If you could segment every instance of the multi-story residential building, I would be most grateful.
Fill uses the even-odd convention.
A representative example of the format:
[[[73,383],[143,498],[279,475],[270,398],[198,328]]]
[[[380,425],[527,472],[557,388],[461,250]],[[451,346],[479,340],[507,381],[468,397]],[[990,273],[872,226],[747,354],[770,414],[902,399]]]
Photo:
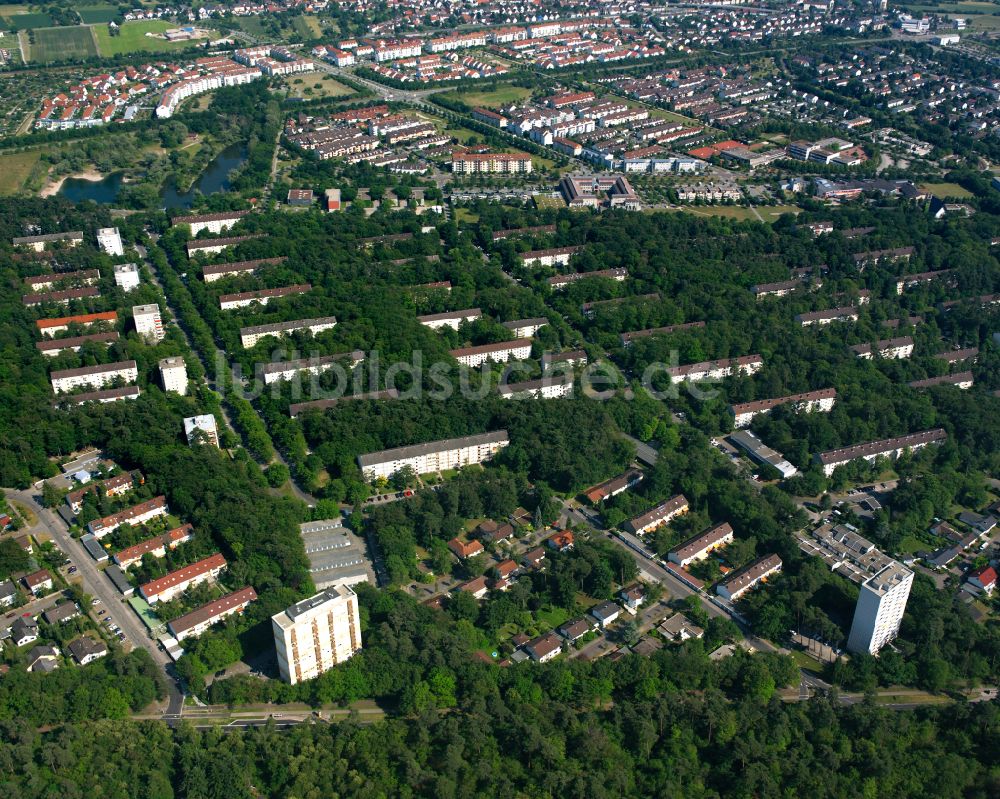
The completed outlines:
[[[115,265],[114,270],[114,276],[115,284],[119,286],[125,293],[128,293],[140,285],[140,274],[138,265],[133,263]]]
[[[782,560],[777,555],[773,554],[762,557],[748,565],[718,584],[715,592],[720,596],[732,602],[738,601],[743,595],[761,583],[766,581],[768,577],[781,571],[782,567]]]
[[[89,342],[95,344],[109,344],[121,338],[117,332],[113,331],[59,339],[47,339],[36,343],[36,347],[41,354],[47,357],[54,357],[66,350],[78,352],[83,345]]]
[[[23,283],[34,293],[51,290],[55,285],[72,286],[90,286],[96,284],[100,279],[100,271],[96,269],[78,270],[68,272],[52,273],[26,277]]]
[[[623,333],[619,337],[621,343],[623,347],[629,347],[635,340],[658,335],[665,335],[680,331],[697,329],[706,327],[704,320],[686,323]],[[592,303],[584,312],[585,315],[592,312],[592,307],[599,303]]]
[[[168,507],[164,496],[158,496],[127,509],[111,515],[89,522],[87,526],[89,532],[97,538],[101,538],[111,533],[123,524],[140,525],[158,516],[167,515]]]
[[[548,377],[544,377],[540,379],[511,384],[502,383],[498,388],[499,395],[503,398],[508,399],[537,398],[560,398],[572,395],[574,382],[571,374]]]
[[[204,282],[209,283],[231,276],[255,274],[262,266],[280,264],[287,260],[285,256],[209,265],[203,267],[202,274]]]
[[[874,441],[815,454],[814,461],[821,465],[826,476],[831,476],[836,468],[857,459],[862,458],[868,462],[880,457],[898,458],[905,450],[915,451],[929,444],[939,443],[947,437],[947,433],[942,429],[938,428],[930,430],[889,439]]]
[[[797,412],[829,412],[834,406],[837,394],[835,389],[829,388],[819,390],[769,399],[731,405],[729,410],[734,419],[734,428],[744,428],[750,425],[755,416],[769,412],[776,407],[784,405],[792,405]]]
[[[525,153],[463,153],[452,155],[452,171],[456,174],[480,174],[484,173],[501,174],[528,174],[532,172],[532,160],[530,155]]]
[[[699,533],[668,553],[668,560],[682,567],[704,559],[713,551],[733,541],[734,537],[734,530],[728,522],[724,522]]]
[[[128,386],[124,387],[69,395],[64,395],[57,398],[56,407],[60,407],[72,405],[82,405],[89,402],[97,402],[103,404],[123,400],[136,399],[142,394],[138,386]]]
[[[112,227],[98,229],[96,234],[97,244],[100,249],[110,256],[124,256],[124,251],[122,241],[118,228]]]
[[[139,587],[140,594],[150,605],[160,601],[168,601],[193,586],[217,577],[228,564],[225,559],[220,553],[216,553],[195,563],[169,573],[163,577],[144,584]]]
[[[181,544],[190,541],[193,537],[193,525],[187,524],[180,527],[175,528],[161,535],[148,539],[137,544],[119,551],[113,557],[115,564],[122,569],[127,569],[133,565],[140,562],[146,554],[156,558],[165,557],[167,551],[174,549]]]
[[[548,324],[548,319],[544,317],[533,318],[514,320],[502,323],[503,327],[510,331],[519,338],[531,338],[544,326]]]
[[[532,343],[530,339],[518,339],[511,341],[461,348],[449,351],[450,355],[463,365],[474,368],[490,361],[497,363],[503,363],[513,360],[523,360],[530,357]]]
[[[626,522],[623,526],[625,530],[636,535],[642,535],[664,524],[668,523],[674,518],[689,511],[689,503],[683,495],[676,495],[667,501],[640,515]]]
[[[638,485],[644,478],[643,473],[637,469],[631,469],[624,474],[601,483],[583,492],[589,502],[594,505],[618,495]]]
[[[69,330],[71,325],[82,327],[88,327],[95,324],[105,324],[112,325],[117,322],[117,313],[112,311],[78,315],[59,318],[40,319],[36,321],[36,326],[43,337],[52,337]]]
[[[159,360],[159,368],[161,380],[164,391],[176,393],[183,396],[187,394],[188,380],[186,365],[183,358],[179,356],[172,356]]]
[[[788,479],[798,473],[798,469],[779,452],[768,446],[751,432],[746,430],[736,430],[728,436],[729,441],[743,451],[754,461],[760,464],[772,467],[780,474],[782,478]]]
[[[74,516],[82,510],[84,498],[88,495],[115,497],[124,495],[133,489],[137,480],[145,482],[140,473],[124,472],[99,483],[91,483],[79,489],[67,493],[64,499]]]
[[[837,308],[797,314],[795,318],[802,326],[819,325],[824,325],[836,322],[857,321],[859,317],[858,309],[854,306],[846,306]]]
[[[137,333],[147,340],[155,342],[161,341],[166,335],[162,321],[161,312],[158,304],[137,305],[132,307],[133,320]]]
[[[410,466],[417,474],[432,473],[488,461],[501,449],[510,443],[506,429],[493,432],[390,449],[358,456],[358,464],[367,480],[373,480],[380,477],[388,478],[404,467]]]
[[[356,594],[350,587],[338,584],[273,616],[272,626],[280,676],[286,683],[295,684],[313,678],[350,658],[362,648],[359,607]]]
[[[256,304],[266,306],[271,300],[291,296],[306,294],[312,289],[311,284],[297,284],[289,286],[223,295],[219,296],[220,310],[227,310],[245,307]]]
[[[617,267],[615,268],[586,272],[565,274],[553,276],[547,279],[547,283],[553,291],[560,290],[580,280],[591,278],[599,278],[612,280],[618,282],[622,282],[628,278],[628,271],[623,267]]]
[[[894,262],[904,260],[909,260],[915,250],[914,246],[905,247],[855,253],[852,257],[856,266],[861,270],[868,266],[872,266],[886,262]]]
[[[137,365],[135,361],[123,361],[109,364],[63,370],[53,371],[50,376],[53,391],[57,394],[70,392],[81,387],[102,388],[120,379],[128,383],[133,383],[138,379]]]
[[[212,234],[217,235],[231,228],[243,218],[249,215],[250,211],[228,211],[223,212],[199,215],[178,216],[171,220],[172,226],[183,225],[189,225],[192,236],[196,236],[202,231],[206,230]]]
[[[933,281],[945,276],[954,275],[955,269],[943,269],[941,270],[924,272],[915,274],[905,275],[897,279],[896,284],[896,293],[901,296],[906,289]]]
[[[531,265],[542,266],[568,265],[571,256],[583,249],[582,245],[523,252],[519,256],[522,266],[527,266]]]
[[[64,246],[75,247],[83,243],[84,235],[82,231],[73,231],[71,232],[46,234],[14,238],[12,242],[15,247],[26,247],[37,252],[44,252],[50,244],[60,243]]]
[[[317,375],[334,368],[340,363],[344,363],[350,371],[355,368],[365,359],[365,352],[357,350],[352,352],[287,361],[264,364],[260,365],[260,372],[265,384],[269,384],[283,380],[293,380],[296,376],[304,373],[308,374]]]
[[[206,604],[169,622],[168,629],[173,636],[179,641],[189,637],[200,635],[215,624],[234,614],[242,613],[251,602],[257,599],[257,595],[253,587],[245,587]]]
[[[849,652],[875,654],[886,644],[898,635],[914,576],[912,571],[893,561],[879,572],[862,581],[847,645]]]
[[[874,345],[869,343],[853,345],[849,348],[857,357],[867,360],[872,360],[876,352],[882,359],[902,359],[909,358],[912,354],[914,345],[912,337],[906,336],[877,341]]]
[[[763,361],[760,355],[753,355],[735,357],[706,362],[669,367],[665,371],[670,378],[672,383],[693,382],[709,379],[722,379],[730,376],[743,374],[751,375],[762,369]]]
[[[185,435],[189,445],[207,443],[216,447],[220,446],[216,420],[213,414],[204,414],[186,418],[183,420]]]
[[[927,388],[938,385],[952,385],[960,389],[968,389],[972,387],[974,383],[973,371],[965,371],[949,375],[945,375],[908,382],[909,388]]]
[[[95,287],[80,287],[48,292],[30,293],[22,296],[22,303],[27,307],[34,307],[48,303],[66,305],[75,300],[93,299],[101,296],[99,289]]]
[[[209,255],[218,253],[251,240],[263,238],[265,234],[247,234],[247,235],[227,237],[200,239],[196,239],[188,242],[185,247],[188,257],[192,258],[197,255]]]
[[[417,316],[417,322],[432,329],[439,329],[443,327],[449,327],[457,331],[459,327],[462,323],[479,319],[483,316],[480,308],[472,308],[472,309]]]
[[[241,345],[245,348],[251,348],[262,339],[269,336],[280,337],[296,332],[306,331],[315,334],[332,328],[338,323],[335,316],[321,318],[297,320],[240,328]]]
[[[339,402],[355,400],[376,400],[399,399],[399,393],[397,389],[392,388],[385,390],[349,395],[343,397],[309,401],[290,404],[288,410],[291,418],[295,418],[298,414],[310,409],[324,410],[333,407]]]

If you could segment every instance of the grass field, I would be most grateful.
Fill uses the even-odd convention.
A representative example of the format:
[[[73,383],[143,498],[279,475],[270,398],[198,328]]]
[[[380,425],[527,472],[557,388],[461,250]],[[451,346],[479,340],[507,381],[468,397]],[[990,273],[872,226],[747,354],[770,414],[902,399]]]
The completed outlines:
[[[137,52],[160,52],[187,49],[204,40],[171,42],[158,38],[146,36],[146,33],[159,33],[178,27],[175,23],[159,20],[125,22],[121,27],[118,35],[113,37],[106,26],[98,26],[94,28],[96,34],[101,55],[106,57]]]
[[[528,98],[531,94],[531,89],[509,85],[501,85],[495,91],[481,92],[450,92],[447,96],[461,101],[471,107],[483,106],[488,107],[494,107],[514,102],[520,102]]]
[[[0,155],[0,195],[12,195],[21,189],[41,155],[40,149],[33,151]]]
[[[301,15],[293,18],[292,26],[298,34],[307,40],[321,38],[323,35],[323,30],[318,18],[310,15]]]
[[[30,47],[30,61],[44,63],[72,58],[81,58],[96,57],[98,53],[90,27],[85,26],[41,28],[32,31],[34,40]]]
[[[48,14],[42,13],[12,13],[6,10],[2,17],[7,26],[22,30],[47,27],[52,25],[52,19]],[[25,6],[15,7],[16,8],[26,8]]]
[[[923,191],[932,193],[939,198],[945,198],[968,199],[973,197],[973,194],[961,186],[955,183],[941,182],[943,183],[925,183],[919,184],[918,188]]]
[[[97,6],[84,7],[76,9],[78,15],[83,23],[88,24],[106,24],[114,19],[117,15],[117,10],[114,6],[106,5],[95,5]]]
[[[775,221],[784,213],[798,214],[802,210],[795,206],[761,206],[756,209],[742,206],[685,206],[680,208],[671,210],[683,211],[694,215],[708,217],[715,216],[741,220],[760,221],[771,223]]]
[[[286,83],[289,89],[289,97],[301,97],[307,99],[315,99],[343,97],[353,94],[353,90],[339,82],[329,74],[317,72],[304,75],[290,76],[286,78]]]

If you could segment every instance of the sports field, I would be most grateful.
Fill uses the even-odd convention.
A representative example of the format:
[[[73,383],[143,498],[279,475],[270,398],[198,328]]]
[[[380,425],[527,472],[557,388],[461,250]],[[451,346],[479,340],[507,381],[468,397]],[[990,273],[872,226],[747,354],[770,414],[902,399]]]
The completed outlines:
[[[21,189],[41,155],[41,149],[32,151],[0,155],[0,195],[4,196],[14,194]]]
[[[96,57],[98,53],[91,28],[87,26],[76,26],[72,27],[35,28],[31,33],[33,40],[30,46],[30,61],[43,63],[78,58]]]
[[[164,31],[177,28],[177,24],[161,20],[143,20],[123,23],[117,35],[112,36],[107,26],[94,26],[94,32],[96,33],[101,55],[106,57],[137,52],[161,52],[186,49],[194,46],[204,40],[169,42],[163,39],[145,35],[149,33],[163,33]]]

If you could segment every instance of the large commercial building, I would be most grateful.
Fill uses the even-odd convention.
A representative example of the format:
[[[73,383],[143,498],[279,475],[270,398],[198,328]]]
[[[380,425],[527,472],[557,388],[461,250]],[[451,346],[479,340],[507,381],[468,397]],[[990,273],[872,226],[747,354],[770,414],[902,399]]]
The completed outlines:
[[[216,553],[195,563],[169,573],[163,577],[144,584],[139,587],[140,594],[150,605],[160,601],[168,601],[193,586],[215,577],[226,567],[227,563],[222,554]]]
[[[851,652],[875,654],[887,643],[897,636],[913,581],[914,573],[897,562],[892,562],[880,571],[862,582],[854,617],[848,639],[847,647]]]
[[[733,529],[728,522],[724,522],[699,533],[668,553],[668,560],[682,567],[705,558],[713,551],[733,541],[734,535]]]
[[[755,416],[769,412],[776,407],[783,405],[792,405],[797,412],[831,411],[836,401],[836,390],[832,388],[819,390],[769,399],[731,405],[729,410],[734,419],[734,428],[744,428],[750,425]]]
[[[942,442],[948,435],[943,429],[938,428],[930,430],[889,439],[874,441],[843,448],[815,454],[814,461],[821,465],[826,476],[831,476],[836,468],[858,458],[871,461],[879,457],[899,457],[905,450],[917,450],[929,444]]]
[[[135,305],[132,310],[135,329],[143,338],[156,342],[161,341],[165,336],[159,304]]]
[[[128,383],[133,383],[138,379],[137,365],[135,361],[124,361],[108,364],[64,370],[59,370],[51,372],[50,379],[55,394],[70,392],[78,388],[87,387],[98,389],[103,388],[115,381],[120,379]]]
[[[381,477],[387,478],[406,466],[412,467],[417,474],[425,474],[488,461],[502,448],[510,444],[506,429],[487,433],[396,448],[358,456],[358,463],[366,479],[371,480]]]
[[[179,641],[185,638],[199,635],[227,617],[237,613],[242,613],[251,602],[257,599],[256,591],[251,587],[245,587],[206,604],[188,613],[174,619],[168,623],[168,628],[171,634]]]
[[[251,348],[262,339],[269,336],[280,337],[297,332],[306,331],[313,334],[333,328],[337,323],[336,317],[330,317],[297,320],[285,322],[272,323],[258,326],[245,327],[240,329],[241,343],[244,348]]]
[[[337,585],[294,605],[271,618],[280,676],[288,683],[295,684],[312,678],[347,660],[362,648],[360,621],[357,596],[349,586]]]
[[[172,356],[159,360],[159,367],[162,385],[165,392],[173,392],[183,396],[187,394],[188,380],[186,365],[183,358],[179,356]]]

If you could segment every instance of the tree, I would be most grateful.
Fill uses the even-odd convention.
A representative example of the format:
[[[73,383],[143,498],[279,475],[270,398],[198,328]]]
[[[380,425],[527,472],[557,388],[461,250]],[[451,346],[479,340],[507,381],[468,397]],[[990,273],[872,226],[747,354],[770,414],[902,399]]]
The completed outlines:
[[[284,463],[276,462],[268,466],[265,470],[265,474],[269,485],[273,488],[278,488],[286,483],[290,477],[289,469]]]

